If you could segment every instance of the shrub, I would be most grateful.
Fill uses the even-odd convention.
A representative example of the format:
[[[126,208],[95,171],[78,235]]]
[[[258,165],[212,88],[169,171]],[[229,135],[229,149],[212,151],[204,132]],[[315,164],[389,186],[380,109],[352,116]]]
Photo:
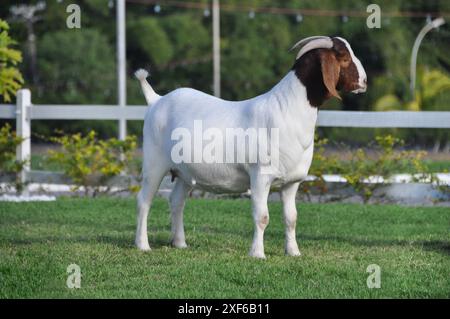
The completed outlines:
[[[77,190],[83,187],[86,195],[90,194],[94,197],[99,194],[111,192],[110,182],[112,178],[125,174],[130,172],[132,159],[137,145],[135,136],[129,136],[123,141],[113,138],[106,140],[97,140],[95,131],[91,131],[86,136],[82,136],[80,133],[58,137],[52,137],[50,140],[61,145],[61,151],[49,150],[49,161],[56,163],[63,168],[64,173],[76,184],[73,190]],[[128,181],[129,185],[124,189],[135,190],[130,186],[131,181]]]
[[[429,169],[424,163],[423,158],[427,153],[423,151],[409,151],[405,150],[397,151],[395,149],[404,145],[404,141],[391,135],[375,136],[375,142],[370,144],[370,151],[360,148],[355,151],[351,151],[352,157],[347,161],[340,160],[336,155],[325,154],[325,147],[328,143],[328,139],[319,139],[316,135],[315,142],[315,150],[309,174],[316,178],[311,181],[306,181],[301,184],[299,190],[309,197],[311,193],[312,189],[317,190],[320,196],[325,195],[328,191],[327,184],[324,177],[325,174],[340,174],[346,179],[348,184],[363,198],[364,202],[369,201],[376,189],[386,185],[382,182],[388,181],[396,174],[408,172],[412,174],[412,182],[431,182],[438,187],[445,190],[445,186],[441,185],[435,175],[430,173]]]
[[[16,42],[8,35],[9,26],[6,21],[0,19],[0,94],[5,102],[11,102],[11,96],[15,96],[16,92],[22,85],[24,81],[21,73],[16,67],[17,64],[22,61],[22,56],[20,51],[11,48]]]
[[[352,152],[353,155],[349,162],[344,165],[343,169],[345,172],[343,176],[354,189],[358,193],[363,197],[364,202],[367,202],[372,196],[375,190],[383,185],[383,182],[388,181],[396,174],[403,172],[411,172],[413,175],[413,181],[420,181],[434,179],[433,175],[429,173],[422,159],[427,153],[423,151],[406,151],[408,150],[397,151],[393,150],[397,147],[404,145],[404,141],[391,135],[376,136],[373,148],[374,154],[370,154],[365,150],[360,148],[356,152]]]
[[[19,193],[23,190],[23,186],[24,186],[19,177],[19,173],[21,172],[28,161],[18,161],[16,158],[16,148],[22,143],[23,139],[19,137],[17,137],[15,132],[11,130],[11,126],[7,122],[0,130],[0,178],[7,177],[14,175],[14,185],[16,189]],[[0,186],[0,191],[4,191],[3,190]]]
[[[315,179],[310,181],[306,181],[300,184],[299,190],[303,193],[310,197],[311,192],[312,188],[317,189],[320,195],[323,195],[328,192],[327,184],[324,178],[324,175],[331,172],[336,174],[341,172],[342,168],[339,159],[335,156],[325,155],[325,147],[328,143],[328,138],[321,139],[315,134],[314,149],[314,153],[313,158],[309,172],[309,175],[313,175]]]

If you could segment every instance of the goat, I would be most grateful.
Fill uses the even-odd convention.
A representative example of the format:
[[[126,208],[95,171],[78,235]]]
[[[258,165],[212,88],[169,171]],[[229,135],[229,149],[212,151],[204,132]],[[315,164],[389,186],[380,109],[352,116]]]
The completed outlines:
[[[152,200],[164,176],[170,172],[176,181],[169,200],[172,226],[172,245],[178,248],[186,248],[183,220],[183,211],[187,194],[195,187],[212,192],[242,193],[250,190],[254,225],[254,237],[249,256],[265,259],[263,240],[264,231],[269,222],[267,200],[271,186],[280,186],[285,226],[285,251],[287,255],[296,256],[300,255],[295,232],[297,216],[295,198],[300,182],[306,178],[312,160],[314,144],[314,134],[319,106],[332,97],[340,98],[338,91],[361,93],[367,90],[367,77],[362,65],[345,39],[338,37],[315,36],[298,41],[291,49],[300,49],[291,71],[267,93],[244,101],[227,101],[190,88],[179,88],[163,96],[158,95],[146,80],[148,73],[144,70],[138,70],[135,74],[139,81],[149,107],[145,116],[143,132],[143,178],[140,192],[137,197],[138,204],[137,229],[135,243],[140,250],[150,250],[147,231],[147,219]],[[201,121],[204,130],[215,129],[215,132],[224,133],[227,128],[246,130],[253,128],[277,128],[279,139],[277,149],[279,160],[277,166],[268,166],[261,161],[249,162],[249,155],[241,163],[231,163],[220,160],[214,163],[199,161],[175,161],[173,157],[176,144],[174,133],[179,127],[190,133],[195,133],[195,121]],[[186,153],[203,151],[195,141],[184,144]]]

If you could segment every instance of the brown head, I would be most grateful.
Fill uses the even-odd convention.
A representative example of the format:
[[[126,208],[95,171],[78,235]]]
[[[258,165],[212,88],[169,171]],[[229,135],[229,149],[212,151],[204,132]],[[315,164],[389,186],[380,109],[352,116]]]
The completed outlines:
[[[323,104],[325,100],[333,96],[340,99],[338,91],[357,93],[365,92],[367,88],[367,77],[364,69],[360,61],[354,54],[349,44],[345,39],[338,37],[332,37],[317,36],[304,39],[295,44],[292,49],[301,48],[298,54],[295,62],[293,68],[297,77],[306,88],[307,93],[307,97],[311,105],[317,107]]]

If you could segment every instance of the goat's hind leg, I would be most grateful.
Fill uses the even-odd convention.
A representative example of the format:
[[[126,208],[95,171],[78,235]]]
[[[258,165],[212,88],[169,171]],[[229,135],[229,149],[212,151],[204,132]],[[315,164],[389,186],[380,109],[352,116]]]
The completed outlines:
[[[169,199],[169,203],[171,212],[172,238],[171,244],[177,248],[186,248],[187,246],[185,239],[185,236],[183,220],[183,215],[186,197],[191,188],[180,179],[178,177]]]
[[[166,171],[160,168],[153,167],[149,174],[145,173],[143,175],[143,179],[141,185],[141,189],[138,194],[137,199],[137,226],[135,242],[136,246],[141,250],[146,251],[150,250],[148,239],[147,228],[147,220],[152,201],[166,172]]]

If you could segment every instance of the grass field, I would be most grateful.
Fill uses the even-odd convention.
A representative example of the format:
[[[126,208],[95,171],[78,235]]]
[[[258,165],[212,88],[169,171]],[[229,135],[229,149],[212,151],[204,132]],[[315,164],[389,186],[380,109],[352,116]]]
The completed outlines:
[[[105,297],[194,298],[217,297],[231,298],[295,298],[328,297],[335,298],[450,297],[450,210],[444,207],[416,208],[389,206],[338,204],[299,204],[298,239],[303,256],[296,258],[284,256],[284,236],[280,203],[270,203],[271,221],[265,236],[267,260],[256,260],[247,256],[253,231],[249,200],[190,200],[186,208],[185,219],[188,249],[178,250],[169,247],[170,229],[167,201],[156,199],[149,221],[149,235],[152,252],[143,253],[133,247],[135,224],[134,199],[101,198],[97,199],[60,199],[56,202],[40,203],[0,203],[0,298],[60,297],[65,298]],[[67,266],[75,262],[81,267],[82,277],[80,290],[66,288]],[[381,289],[368,289],[366,269],[371,263],[381,266]]]

